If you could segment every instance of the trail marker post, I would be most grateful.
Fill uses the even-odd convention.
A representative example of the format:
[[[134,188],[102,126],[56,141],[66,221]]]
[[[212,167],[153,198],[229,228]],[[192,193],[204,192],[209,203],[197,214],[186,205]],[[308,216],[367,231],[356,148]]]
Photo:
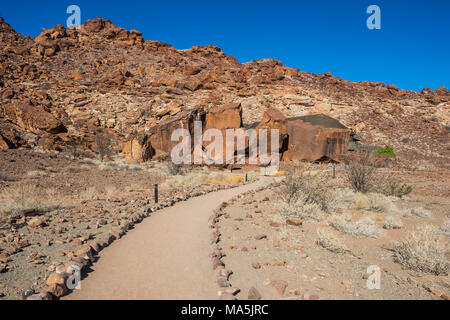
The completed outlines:
[[[154,193],[155,203],[158,203],[158,184],[155,184],[154,187]]]

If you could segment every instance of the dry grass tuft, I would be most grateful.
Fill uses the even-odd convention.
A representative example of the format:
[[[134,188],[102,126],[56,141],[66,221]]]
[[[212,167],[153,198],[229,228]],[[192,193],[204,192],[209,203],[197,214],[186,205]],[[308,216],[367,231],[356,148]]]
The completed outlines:
[[[318,238],[316,241],[317,244],[330,251],[336,253],[342,253],[349,252],[349,250],[345,245],[340,238],[337,237],[334,233],[327,229],[323,228],[319,229],[317,229],[317,234]]]
[[[382,228],[387,229],[399,229],[403,227],[403,223],[400,217],[398,216],[389,216],[387,217],[386,218]]]
[[[408,233],[404,241],[397,244],[394,246],[395,253],[394,257],[395,261],[412,270],[441,275],[439,274],[447,275],[449,268],[449,262],[445,255],[448,253],[448,240],[440,233],[439,229],[432,225],[420,225]]]
[[[386,212],[397,213],[398,211],[397,207],[394,204],[390,198],[382,194],[376,193],[368,193],[367,196],[371,209],[375,211]]]
[[[377,226],[375,222],[369,217],[365,217],[361,219],[356,221],[352,221],[350,217],[346,217],[339,215],[333,215],[328,220],[328,224],[337,230],[354,236],[362,236],[374,238],[381,238],[385,236],[385,232]]]
[[[423,208],[421,207],[417,207],[419,208],[413,208],[410,210],[410,214],[418,217],[427,218],[431,217],[431,213]]]
[[[303,166],[292,166],[288,171],[284,185],[279,193],[280,199],[280,213],[284,216],[297,217],[301,219],[312,220],[322,220],[324,211],[330,213],[336,211],[338,207],[336,201],[337,193],[331,190],[328,184],[328,178],[323,174],[312,174],[306,171]]]
[[[34,185],[22,183],[5,189],[0,193],[0,217],[5,218],[14,215],[24,215],[34,213],[41,213],[54,210],[61,206],[62,202],[62,199],[55,189],[46,189]]]
[[[450,220],[446,220],[441,227],[441,231],[448,236],[450,236]]]

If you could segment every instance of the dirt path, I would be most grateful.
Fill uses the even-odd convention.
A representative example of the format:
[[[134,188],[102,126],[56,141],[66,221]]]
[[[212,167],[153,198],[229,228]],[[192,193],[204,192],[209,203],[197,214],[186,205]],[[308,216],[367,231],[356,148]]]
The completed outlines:
[[[99,261],[91,268],[96,272],[91,272],[81,283],[81,289],[73,292],[64,299],[191,299],[217,299],[216,277],[211,265],[208,220],[213,211],[220,203],[248,190],[257,188],[273,181],[269,178],[264,178],[252,184],[208,194],[200,197],[192,198],[187,201],[179,203],[172,207],[159,211],[128,232],[126,236],[101,252]]]

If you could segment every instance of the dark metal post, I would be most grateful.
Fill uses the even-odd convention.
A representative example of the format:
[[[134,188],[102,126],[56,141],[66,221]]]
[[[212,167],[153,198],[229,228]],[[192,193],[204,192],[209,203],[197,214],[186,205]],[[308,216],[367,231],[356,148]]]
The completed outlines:
[[[155,184],[154,187],[155,187],[154,192],[155,190],[155,203],[158,203],[158,184]]]
[[[333,180],[336,176],[335,165],[333,162]]]
[[[245,177],[245,182],[248,182],[248,177],[246,172]]]

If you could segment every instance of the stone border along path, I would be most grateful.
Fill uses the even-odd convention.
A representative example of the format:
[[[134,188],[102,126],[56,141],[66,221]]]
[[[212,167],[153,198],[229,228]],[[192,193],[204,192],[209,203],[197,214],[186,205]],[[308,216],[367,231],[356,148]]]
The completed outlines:
[[[227,189],[236,188],[245,184],[244,183],[233,185],[221,185],[206,191],[196,192],[191,194],[187,194],[182,197],[178,196],[174,199],[161,202],[155,206],[144,209],[142,213],[137,213],[131,216],[131,221],[112,229],[107,236],[90,242],[84,245],[83,248],[74,253],[74,257],[72,257],[70,263],[63,268],[59,269],[48,277],[46,283],[46,290],[40,292],[29,296],[26,300],[51,300],[55,298],[59,298],[67,294],[68,290],[65,284],[67,279],[70,275],[66,273],[70,266],[78,266],[82,272],[86,271],[96,260],[94,256],[120,238],[125,235],[128,230],[133,228],[135,224],[140,223],[151,214],[168,207],[174,206],[176,203],[189,200],[191,198],[202,196],[209,193]]]
[[[219,244],[221,235],[219,227],[217,224],[220,222],[220,217],[224,216],[223,210],[231,203],[252,193],[256,193],[268,188],[270,188],[279,185],[282,178],[277,178],[274,182],[256,189],[250,190],[237,195],[227,201],[222,202],[220,206],[215,210],[213,215],[209,219],[209,227],[212,229],[211,234],[211,243],[213,247],[213,250],[211,254],[213,270],[217,270],[217,283],[219,287],[217,294],[220,300],[236,300],[238,299],[234,296],[239,293],[240,289],[236,287],[233,287],[229,281],[229,277],[233,274],[233,270],[226,269],[225,265],[221,259],[225,256],[222,251],[222,249]]]
[[[77,299],[81,300],[96,299],[104,300],[123,299],[204,299],[208,300],[230,298],[228,284],[220,282],[224,278],[218,277],[219,291],[215,285],[215,270],[225,269],[221,267],[211,268],[209,253],[212,245],[208,240],[208,217],[217,215],[218,211],[213,209],[226,205],[227,200],[239,195],[264,188],[281,178],[261,177],[257,182],[236,186],[215,188],[216,192],[201,194],[192,194],[180,199],[168,201],[155,208],[146,209],[144,217],[156,210],[165,208],[139,224],[120,241],[116,241],[98,256],[102,257],[93,266],[94,254],[98,253],[132,227],[133,224],[121,227],[112,233],[106,240],[88,244],[73,259],[73,264],[79,265],[85,272],[90,265],[95,272],[89,272],[81,282],[81,289],[72,291],[70,295],[63,296],[68,292],[64,282],[70,275],[66,273],[68,266],[47,278],[47,290],[29,297],[30,300],[39,300],[65,296],[62,299]],[[210,241],[217,243],[220,239],[220,235]],[[221,259],[212,254],[213,262]],[[220,271],[222,275],[226,271]]]

